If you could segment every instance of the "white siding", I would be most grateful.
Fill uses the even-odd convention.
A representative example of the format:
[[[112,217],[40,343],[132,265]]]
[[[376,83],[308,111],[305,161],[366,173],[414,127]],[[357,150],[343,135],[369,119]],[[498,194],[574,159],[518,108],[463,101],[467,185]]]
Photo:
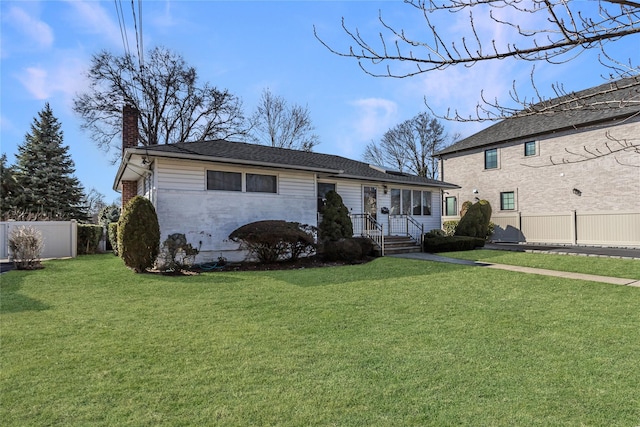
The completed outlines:
[[[200,191],[205,190],[206,182],[206,175],[204,163],[188,162],[186,161],[162,159],[157,161],[157,185],[159,189],[177,189],[185,191]]]

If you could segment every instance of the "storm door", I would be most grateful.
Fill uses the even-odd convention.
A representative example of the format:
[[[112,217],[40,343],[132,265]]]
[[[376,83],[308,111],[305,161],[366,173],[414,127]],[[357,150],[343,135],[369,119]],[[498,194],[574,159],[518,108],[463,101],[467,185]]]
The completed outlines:
[[[363,199],[364,213],[370,214],[377,221],[377,188],[373,187],[365,186],[363,189]]]

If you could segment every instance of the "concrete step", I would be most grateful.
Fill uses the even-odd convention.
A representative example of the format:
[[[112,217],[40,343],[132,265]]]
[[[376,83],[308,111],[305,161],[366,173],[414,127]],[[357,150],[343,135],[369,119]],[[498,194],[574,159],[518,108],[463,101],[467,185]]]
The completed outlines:
[[[384,244],[385,248],[385,254],[395,254],[408,253],[421,252],[421,248],[419,244],[414,240],[410,237],[404,236],[386,236]]]

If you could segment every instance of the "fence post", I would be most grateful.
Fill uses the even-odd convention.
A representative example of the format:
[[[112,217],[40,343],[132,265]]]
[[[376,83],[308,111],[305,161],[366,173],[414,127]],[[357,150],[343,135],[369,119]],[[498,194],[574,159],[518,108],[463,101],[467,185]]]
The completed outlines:
[[[74,219],[69,222],[70,237],[71,253],[72,254],[70,254],[72,258],[76,258],[77,256],[77,221]]]
[[[571,220],[572,224],[571,233],[572,244],[576,246],[578,238],[577,233],[577,211],[572,209],[571,214]]]

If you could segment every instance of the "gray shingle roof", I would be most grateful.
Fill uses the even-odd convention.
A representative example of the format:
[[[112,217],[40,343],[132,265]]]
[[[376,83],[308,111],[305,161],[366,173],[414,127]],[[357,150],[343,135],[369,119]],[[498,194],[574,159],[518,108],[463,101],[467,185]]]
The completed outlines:
[[[329,176],[358,179],[380,182],[420,185],[449,188],[458,187],[453,184],[412,175],[380,170],[362,162],[335,155],[310,152],[222,140],[211,140],[198,142],[170,144],[142,147],[138,147],[131,151],[145,155],[197,159],[222,162],[227,161],[234,164],[256,165],[301,170],[312,170],[322,172]]]
[[[437,156],[462,151],[493,144],[528,138],[533,138],[569,129],[584,127],[601,123],[618,120],[629,117],[640,112],[640,77],[631,77],[591,88],[575,93],[543,102],[531,107],[538,110],[563,103],[579,97],[587,100],[594,107],[567,110],[559,112],[545,113],[509,118],[495,124],[436,153]]]

